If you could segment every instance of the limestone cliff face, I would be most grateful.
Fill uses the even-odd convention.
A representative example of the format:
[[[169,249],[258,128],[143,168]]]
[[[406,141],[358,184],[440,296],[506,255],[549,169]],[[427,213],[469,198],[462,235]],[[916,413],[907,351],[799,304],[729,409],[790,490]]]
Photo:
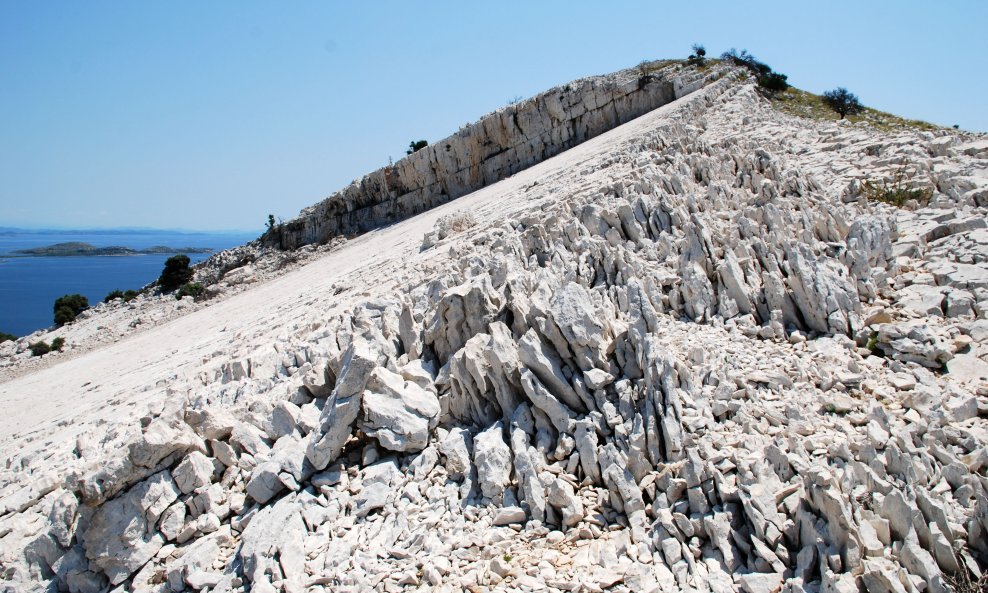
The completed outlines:
[[[325,242],[335,236],[360,232],[409,217],[503,179],[670,102],[691,93],[723,75],[724,67],[717,66],[703,70],[675,64],[657,68],[644,77],[638,67],[608,75],[581,79],[496,111],[461,129],[456,133],[402,159],[393,165],[376,170],[301,212],[299,216],[283,225],[279,233],[268,233],[264,242],[286,249],[294,249],[306,244]]]

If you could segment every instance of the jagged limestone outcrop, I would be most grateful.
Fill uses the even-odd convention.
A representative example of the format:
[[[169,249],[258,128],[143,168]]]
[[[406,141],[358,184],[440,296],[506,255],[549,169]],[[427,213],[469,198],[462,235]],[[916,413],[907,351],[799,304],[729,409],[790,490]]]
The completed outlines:
[[[629,136],[588,146],[580,165],[556,168],[534,195],[522,188],[504,190],[505,209],[480,214],[471,228],[428,242],[394,284],[341,298],[334,287],[307,286],[297,313],[274,343],[243,333],[224,337],[224,353],[214,365],[169,379],[169,404],[153,408],[146,419],[104,433],[105,451],[80,443],[70,453],[53,447],[43,458],[11,452],[0,492],[3,578],[15,587],[52,585],[70,591],[102,591],[117,582],[125,591],[320,591],[418,588],[472,590],[505,587],[567,591],[726,591],[831,590],[945,591],[952,573],[988,569],[988,242],[983,237],[985,210],[970,189],[934,193],[934,207],[911,212],[861,200],[854,184],[926,149],[923,166],[945,188],[980,186],[988,161],[961,142],[910,132],[887,136],[864,127],[795,121],[773,111],[751,85],[728,76],[634,125]],[[328,315],[310,296],[319,289],[347,302],[346,310]],[[17,477],[35,478],[22,490]]]

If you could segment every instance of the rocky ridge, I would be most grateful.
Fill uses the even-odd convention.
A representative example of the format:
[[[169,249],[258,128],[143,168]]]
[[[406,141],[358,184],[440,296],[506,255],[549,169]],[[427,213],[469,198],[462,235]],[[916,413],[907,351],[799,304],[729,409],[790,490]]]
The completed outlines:
[[[373,285],[369,271],[322,288],[276,341],[244,333],[212,357],[169,376],[139,422],[89,426],[67,447],[28,447],[21,436],[3,440],[8,462],[0,477],[0,577],[16,590],[53,586],[72,591],[505,589],[575,591],[947,591],[949,575],[988,569],[988,319],[988,252],[985,237],[988,155],[984,139],[950,131],[878,133],[866,127],[796,120],[775,112],[748,82],[733,74],[505,183],[457,201],[467,225],[440,224],[401,265],[384,270],[394,281]],[[902,172],[934,192],[929,206],[909,212],[864,199],[862,183]]]
[[[364,231],[414,215],[501,180],[624,123],[697,90],[724,75],[726,67],[717,63],[705,68],[689,68],[678,61],[644,62],[637,67],[602,76],[583,78],[497,110],[472,124],[465,125],[456,133],[369,174],[300,213],[298,217],[265,234],[264,243],[294,250],[302,245],[323,243],[332,238]]]

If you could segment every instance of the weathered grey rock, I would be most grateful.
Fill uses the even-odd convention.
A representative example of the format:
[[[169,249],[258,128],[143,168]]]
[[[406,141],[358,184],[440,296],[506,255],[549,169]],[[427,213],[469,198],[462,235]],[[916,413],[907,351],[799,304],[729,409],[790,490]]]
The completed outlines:
[[[810,329],[822,332],[848,334],[851,330],[849,315],[860,308],[857,292],[833,261],[819,258],[804,244],[791,244],[786,247],[785,253],[789,263],[789,281],[793,299]]]
[[[400,480],[401,473],[396,463],[393,459],[379,462],[364,469],[361,480],[361,489],[354,497],[354,514],[358,517],[364,517],[372,511],[383,507],[394,494],[393,488]]]
[[[916,284],[902,289],[898,292],[899,306],[923,316],[929,316],[944,317],[946,298],[941,287],[920,284]]]
[[[368,379],[362,402],[364,414],[363,431],[369,435],[376,438],[381,446],[394,451],[409,452],[423,450],[428,444],[430,430],[438,422],[440,411],[440,404],[435,394],[426,390],[414,383],[405,381],[400,375],[379,367],[374,369]]]
[[[275,461],[269,461],[256,466],[251,473],[250,479],[246,485],[246,491],[249,496],[256,501],[262,504],[267,502],[273,497],[284,489],[285,485],[279,476],[281,469],[281,464]]]
[[[167,507],[178,498],[180,491],[167,471],[163,471],[134,486],[122,495],[103,504],[96,512],[82,537],[86,554],[91,564],[104,572],[111,583],[115,585],[121,583],[154,556],[164,544],[164,537],[157,529],[158,520]]]
[[[783,575],[775,573],[752,573],[739,576],[738,579],[740,590],[746,593],[778,593],[781,589],[783,581]]]
[[[548,345],[543,342],[536,331],[532,328],[518,341],[518,353],[520,359],[545,386],[552,395],[575,411],[585,411],[584,405],[562,372],[562,364],[558,356]]]
[[[219,407],[208,407],[201,409],[188,409],[185,413],[185,422],[192,427],[201,438],[212,440],[222,440],[228,438],[238,422],[234,416],[226,409]]]
[[[580,522],[584,516],[584,507],[582,501],[576,495],[573,486],[564,480],[557,478],[548,486],[548,502],[560,512],[562,516],[562,527],[568,528]]]
[[[187,578],[190,574],[212,568],[213,563],[220,554],[220,549],[214,538],[203,538],[188,546],[181,557],[166,566],[167,582],[172,591],[182,591],[187,583]]]
[[[914,532],[907,536],[899,553],[899,558],[905,568],[911,573],[922,578],[926,583],[931,593],[944,593],[948,591],[941,572],[936,562],[930,553],[919,545],[917,537]]]
[[[205,451],[204,442],[184,423],[160,419],[150,423],[143,431],[141,439],[130,446],[129,453],[130,460],[136,465],[148,468],[154,468],[168,458],[190,451]]]
[[[201,452],[193,451],[184,458],[172,472],[173,479],[183,494],[187,494],[209,485],[212,479],[214,468],[213,462]]]
[[[62,547],[69,547],[74,537],[77,525],[79,501],[74,494],[65,490],[60,490],[54,499],[47,519],[51,525],[51,533]]]
[[[238,556],[243,568],[243,574],[252,585],[259,585],[262,590],[274,580],[281,580],[282,575],[292,579],[295,575],[283,574],[283,565],[298,567],[297,547],[304,535],[304,525],[301,521],[299,506],[293,494],[282,498],[275,504],[261,509],[254,516],[241,535],[241,543],[238,549]],[[283,564],[276,557],[287,553],[288,561]]]
[[[504,429],[501,422],[496,422],[494,425],[476,435],[473,442],[474,454],[474,463],[476,467],[482,495],[486,498],[494,498],[502,494],[504,489],[509,483],[511,473],[512,461],[511,451],[503,438]]]
[[[335,387],[322,411],[320,428],[314,435],[306,452],[306,456],[316,470],[322,470],[340,454],[344,445],[350,436],[361,411],[362,392],[372,370],[381,364],[382,356],[372,345],[362,340],[355,340],[348,348],[343,358],[342,367]]]
[[[292,434],[299,429],[299,423],[301,416],[301,409],[290,401],[282,400],[275,405],[271,414],[271,426],[273,434],[271,436],[275,439]]]
[[[515,506],[498,508],[492,521],[493,526],[501,526],[513,524],[524,523],[527,519],[527,514],[523,508]]]
[[[543,484],[539,477],[540,468],[537,461],[540,456],[537,450],[529,444],[529,434],[535,432],[535,423],[529,407],[522,403],[516,410],[512,417],[510,428],[510,442],[514,460],[513,466],[519,487],[519,493],[533,520],[541,522],[545,520],[546,510],[546,496]]]
[[[459,478],[469,475],[472,467],[471,457],[472,439],[469,431],[460,427],[453,427],[439,443],[439,448],[445,459],[445,466],[450,476],[454,478]]]

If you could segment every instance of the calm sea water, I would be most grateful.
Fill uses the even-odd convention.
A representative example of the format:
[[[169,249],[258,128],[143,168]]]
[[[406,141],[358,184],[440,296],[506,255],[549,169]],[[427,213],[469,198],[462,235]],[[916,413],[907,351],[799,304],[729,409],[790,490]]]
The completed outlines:
[[[198,247],[211,248],[217,251],[243,244],[257,237],[260,233],[184,233],[164,231],[36,231],[0,230],[0,331],[20,336],[53,325],[53,303],[59,296],[76,293],[86,296],[91,305],[98,303],[112,290],[138,289],[158,278],[169,255],[42,257],[5,257],[15,250],[52,245],[56,243],[77,241],[89,243],[98,247],[120,246],[138,249],[162,245],[175,248]],[[211,254],[188,254],[193,263],[206,259]]]

